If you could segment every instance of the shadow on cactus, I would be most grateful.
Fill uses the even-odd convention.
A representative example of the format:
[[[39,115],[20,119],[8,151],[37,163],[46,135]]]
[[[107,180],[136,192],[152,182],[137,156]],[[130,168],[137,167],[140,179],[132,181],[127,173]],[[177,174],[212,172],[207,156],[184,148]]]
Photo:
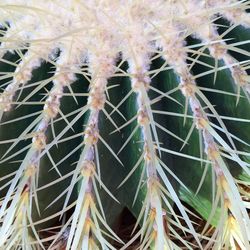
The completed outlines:
[[[166,250],[171,249],[250,249],[249,189],[250,137],[250,63],[250,28],[249,1],[225,0],[147,1],[114,1],[78,0],[48,1],[2,0],[0,4],[0,90],[0,249],[146,249]],[[119,232],[125,211],[130,211],[137,220],[126,240]]]

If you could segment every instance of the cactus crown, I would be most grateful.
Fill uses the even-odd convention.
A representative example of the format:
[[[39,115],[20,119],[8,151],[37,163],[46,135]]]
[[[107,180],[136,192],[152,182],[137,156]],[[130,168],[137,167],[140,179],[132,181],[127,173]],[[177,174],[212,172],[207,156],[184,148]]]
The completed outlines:
[[[249,1],[227,0],[154,0],[117,1],[83,0],[58,0],[52,1],[2,0],[0,4],[1,43],[0,47],[1,69],[0,119],[1,123],[1,179],[2,185],[0,241],[1,249],[45,249],[49,241],[49,249],[115,249],[110,239],[122,243],[125,250],[139,237],[141,249],[237,249],[250,249],[250,222],[248,212],[249,193],[247,188],[249,181],[249,149],[239,150],[236,142],[248,145],[243,139],[229,130],[224,121],[249,122],[246,118],[233,114],[223,117],[204,92],[209,92],[235,98],[234,107],[240,107],[242,99],[249,100],[250,89],[249,66],[249,51],[243,47],[250,41],[244,40],[236,42],[226,38],[227,34],[240,25],[249,33],[250,17],[248,13]],[[136,202],[140,212],[134,212],[138,219],[136,224],[141,227],[126,244],[114,233],[106,219],[100,190],[104,190],[110,197],[119,202],[113,193],[116,187],[107,188],[102,174],[101,144],[114,160],[129,170],[118,187],[122,189],[128,182],[136,187],[136,193],[130,197],[133,202],[125,204],[132,209]],[[178,175],[178,163],[172,170],[164,155],[172,155],[199,162],[202,171],[196,195],[201,188],[209,168],[213,193],[207,218],[207,224],[198,233],[191,218],[192,212],[183,204],[179,189],[172,183],[177,183],[186,196],[196,196],[185,183],[190,174]],[[66,180],[71,179],[47,207],[53,207],[63,197],[60,210],[47,217],[34,220],[34,210],[41,215],[39,193]],[[36,227],[58,217],[63,222],[56,235],[43,238]],[[114,147],[108,136],[101,134],[109,122],[113,128],[113,134],[119,134],[130,126],[129,134],[118,148]],[[190,124],[187,133],[181,137],[168,126],[168,116],[182,118],[181,125]],[[78,139],[73,149],[66,150],[64,156],[55,161],[52,155],[54,149]],[[42,67],[46,61],[54,71],[38,81],[33,80],[34,72]],[[194,146],[201,150],[198,156],[181,150],[189,144],[192,133],[199,136]],[[162,134],[167,134],[170,140],[182,141],[179,150],[167,147]],[[132,166],[122,160],[122,152],[130,147],[131,158],[138,157]],[[217,80],[221,72],[227,72],[231,81],[221,83],[222,89],[216,88]],[[63,98],[69,99],[76,107],[65,115],[63,111]],[[170,103],[172,112],[155,108],[163,99]],[[110,79],[130,79],[129,90],[122,93],[128,86],[123,80],[121,84],[109,85]],[[200,78],[213,75],[209,88],[198,84]],[[6,125],[18,130],[15,136],[6,137]],[[40,186],[40,178],[47,179],[53,171],[58,177]],[[134,104],[127,114],[120,111],[127,101]],[[180,238],[178,230],[193,237],[193,242]],[[233,164],[245,179],[233,174],[228,161]],[[230,93],[225,90],[232,81],[237,93]],[[121,99],[114,104],[108,93],[115,89],[115,99]],[[21,122],[31,118],[31,122],[20,129]],[[134,174],[139,172],[138,182],[130,181]],[[76,152],[79,156],[75,163],[69,160]],[[63,174],[61,165],[68,161],[68,168]],[[58,131],[54,128],[60,121],[65,125]],[[163,82],[157,82],[157,76],[166,74]],[[5,170],[14,162],[17,167],[12,171]],[[219,221],[213,224],[213,218],[219,210]],[[131,143],[136,137],[139,142],[133,144],[136,150],[131,149]],[[77,185],[77,199],[71,198]],[[42,171],[46,164],[51,166],[50,171]],[[69,210],[73,210],[69,218],[64,217]],[[77,123],[81,123],[79,132],[75,131]],[[159,116],[163,116],[167,123],[160,122]],[[43,107],[27,111],[27,107]],[[163,59],[161,66],[154,62]],[[115,116],[124,121],[119,124]],[[215,226],[211,233],[210,223]],[[80,77],[77,91],[75,85]],[[197,64],[202,70],[197,73]],[[4,71],[7,66],[13,69]],[[20,148],[22,141],[27,143]],[[135,151],[140,150],[139,158]],[[44,163],[45,156],[49,161]],[[245,108],[249,109],[248,101]],[[224,24],[219,22],[224,18]]]

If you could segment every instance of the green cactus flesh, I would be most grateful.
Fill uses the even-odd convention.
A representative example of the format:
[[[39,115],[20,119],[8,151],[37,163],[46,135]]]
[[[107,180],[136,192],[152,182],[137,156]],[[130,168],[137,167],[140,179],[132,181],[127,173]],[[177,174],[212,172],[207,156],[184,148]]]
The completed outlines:
[[[250,75],[250,28],[249,1],[225,0],[137,0],[131,1],[115,0],[57,0],[53,1],[23,0],[2,0],[0,4],[0,235],[0,249],[90,249],[137,249],[176,250],[181,249],[250,250],[250,221],[249,217],[250,181]],[[125,211],[129,211],[136,219],[134,229],[126,240],[119,232]]]

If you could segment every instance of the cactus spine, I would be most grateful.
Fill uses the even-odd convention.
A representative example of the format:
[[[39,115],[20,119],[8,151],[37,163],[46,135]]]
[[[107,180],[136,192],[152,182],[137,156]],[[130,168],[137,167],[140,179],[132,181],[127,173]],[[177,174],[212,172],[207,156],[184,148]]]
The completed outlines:
[[[139,249],[250,249],[249,188],[249,124],[249,96],[250,92],[249,63],[249,30],[250,26],[249,1],[227,0],[140,1],[80,0],[47,1],[3,0],[0,4],[0,23],[1,27],[0,50],[0,82],[1,86],[0,103],[0,190],[2,198],[0,205],[0,249],[116,249],[115,244],[119,243],[122,249],[127,249],[139,239],[140,243]],[[112,223],[117,222],[120,209],[128,207],[137,218],[136,224],[139,228],[127,243],[118,237]],[[192,206],[207,222],[199,232],[191,218],[194,214],[186,204]],[[112,210],[109,217],[107,209],[108,202],[117,202],[117,209]],[[228,38],[236,29],[239,33],[238,42]],[[57,229],[53,236],[42,236],[51,229]],[[45,79],[34,80],[36,74],[45,73]],[[193,241],[180,237],[179,232],[192,237]],[[52,197],[44,197],[44,192],[52,192]],[[51,69],[41,70],[45,63]],[[219,214],[217,221],[212,218]],[[201,207],[206,201],[207,207]]]

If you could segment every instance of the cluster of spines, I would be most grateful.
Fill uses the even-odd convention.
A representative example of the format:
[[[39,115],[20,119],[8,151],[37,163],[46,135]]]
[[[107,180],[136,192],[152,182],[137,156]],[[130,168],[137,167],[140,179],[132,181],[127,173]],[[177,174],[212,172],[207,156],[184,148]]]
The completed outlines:
[[[236,195],[239,202],[240,197],[235,190],[234,182],[223,161],[215,139],[228,151],[235,160],[239,160],[243,169],[247,170],[246,166],[220,137],[210,125],[210,122],[198,98],[202,99],[217,117],[216,112],[198,89],[186,61],[187,57],[184,40],[182,19],[186,21],[189,15],[193,16],[199,11],[191,12],[195,6],[202,7],[195,1],[189,1],[175,6],[183,5],[184,13],[174,26],[170,21],[166,27],[171,31],[168,35],[164,35],[156,44],[162,49],[161,55],[180,77],[180,89],[186,98],[193,113],[197,129],[202,132],[206,154],[211,162],[217,178],[218,194],[224,207],[225,216],[213,236],[214,239],[226,235],[215,248],[234,244],[229,235],[233,235],[240,228],[243,236],[233,238],[242,246],[249,247],[249,238],[247,231],[249,227],[249,220],[246,210],[232,202]],[[154,38],[148,37],[144,42],[145,34],[141,31],[144,27],[139,25],[139,29],[132,21],[130,30],[136,34],[128,33],[129,48],[124,47],[123,56],[128,62],[130,68],[128,73],[131,78],[133,92],[137,94],[138,113],[137,120],[142,133],[144,148],[144,161],[148,192],[144,209],[144,223],[140,232],[142,236],[142,243],[141,248],[146,248],[153,244],[158,249],[163,249],[164,244],[169,248],[179,248],[169,239],[165,229],[164,218],[166,214],[162,206],[162,198],[167,192],[177,204],[173,189],[169,185],[160,163],[161,148],[159,142],[147,93],[150,88],[149,68],[151,52],[155,49],[150,45]],[[97,217],[104,222],[105,220],[97,210],[94,201],[96,193],[93,187],[95,178],[101,183],[100,172],[97,156],[97,143],[100,138],[98,127],[99,112],[103,111],[112,122],[111,117],[106,113],[104,106],[106,99],[107,81],[114,73],[116,53],[112,53],[114,44],[109,44],[113,34],[106,41],[109,31],[99,28],[101,39],[96,40],[104,47],[98,51],[89,49],[89,71],[92,78],[90,88],[88,103],[81,115],[89,110],[89,115],[84,134],[84,147],[80,159],[74,172],[71,184],[68,190],[63,212],[65,211],[72,189],[81,176],[82,182],[79,194],[81,198],[76,205],[76,212],[67,225],[71,224],[67,248],[79,246],[80,239],[84,239],[82,244],[94,244],[92,248],[97,245],[90,237],[90,229],[104,249],[113,247],[101,236],[100,228],[96,228]],[[75,80],[74,74],[76,61],[68,61],[68,54],[65,58],[66,67],[59,59],[56,63],[58,67],[54,79],[54,86],[50,92],[44,106],[44,110],[37,122],[37,126],[30,150],[12,182],[9,189],[14,191],[18,183],[19,190],[14,197],[10,207],[6,208],[8,202],[12,199],[10,190],[1,208],[1,217],[9,218],[8,214],[13,212],[13,206],[18,213],[20,206],[30,206],[31,200],[27,201],[27,195],[35,193],[35,181],[39,160],[45,153],[49,155],[49,149],[59,140],[63,133],[56,137],[50,145],[46,147],[46,131],[51,121],[60,113],[60,99],[63,94],[63,89]],[[249,92],[249,87],[247,74],[238,61],[228,54],[226,45],[218,34],[212,23],[214,17],[213,13],[219,12],[231,22],[237,24],[241,23],[249,27],[249,15],[243,12],[247,5],[236,1],[207,1],[205,10],[200,10],[200,14],[185,24],[188,31],[197,36],[205,43],[213,57],[218,60],[222,59],[230,70],[237,84],[245,90],[246,96]],[[33,70],[40,66],[41,60],[46,58],[50,52],[51,47],[40,56],[31,53],[37,50],[31,43],[30,50],[18,65],[12,81],[1,95],[2,112],[8,111],[15,102],[13,101],[16,91],[30,80]],[[201,246],[198,237],[188,219],[185,209],[181,204],[179,208],[188,225],[188,231],[192,232],[200,248]],[[16,48],[24,44],[6,43],[2,42],[3,51],[12,47]],[[36,38],[36,36],[30,37],[31,32],[27,31],[19,35],[26,40]],[[230,225],[230,230],[226,227],[226,233],[221,231],[224,225]],[[135,19],[140,17],[140,10],[134,7],[132,11],[139,12]],[[20,25],[30,22],[29,18],[25,18]],[[61,60],[65,51],[65,42],[60,56]],[[159,175],[166,186],[167,190],[162,187]],[[203,18],[207,16],[209,12],[207,23],[203,24]],[[228,139],[232,142],[230,135],[225,129]],[[68,52],[76,56],[77,52],[73,53],[68,47]],[[11,27],[7,32],[6,41],[11,31]],[[226,129],[221,120],[219,120],[222,127]],[[30,214],[22,215],[30,219]],[[29,203],[17,202],[24,200]],[[159,32],[165,34],[165,29]],[[63,234],[64,227],[59,234]],[[5,235],[6,240],[10,235]],[[227,47],[233,49],[232,45]],[[157,4],[161,5],[161,0]],[[13,30],[15,34],[15,24]],[[207,248],[211,247],[208,243]]]
[[[70,84],[76,80],[73,72],[64,72],[65,68],[70,67],[73,62],[69,58],[67,52],[67,48],[57,61],[57,68],[53,82],[54,85],[45,101],[43,110],[36,120],[33,122],[32,126],[35,127],[33,134],[32,142],[26,156],[12,181],[8,192],[1,206],[1,218],[3,218],[3,226],[1,229],[1,235],[6,238],[0,242],[10,249],[19,239],[14,239],[10,238],[9,243],[6,245],[7,240],[11,234],[16,234],[16,236],[22,236],[22,240],[20,244],[24,244],[24,239],[22,231],[28,232],[27,228],[31,225],[34,235],[41,246],[43,246],[34,228],[31,218],[31,214],[33,195],[37,210],[39,211],[39,206],[37,198],[38,177],[41,154],[44,150],[46,146],[46,133],[50,123],[61,113],[60,108],[60,100],[63,94],[64,87],[71,85]],[[33,69],[37,67],[37,58],[32,64],[24,65],[19,66],[21,72],[26,72],[22,79],[22,84],[27,83],[30,79]],[[16,227],[16,220],[18,219],[28,224]],[[10,96],[11,100],[14,98],[15,92],[13,91]],[[21,83],[15,77],[13,83]],[[11,205],[7,208],[8,201],[11,201]],[[25,202],[19,202],[19,200],[23,200],[24,198]],[[17,190],[12,198],[15,189]],[[23,213],[22,210],[26,210],[26,213]],[[57,170],[59,174],[60,175],[59,169]],[[5,95],[6,91],[2,94]],[[27,234],[27,239],[29,238]]]
[[[81,247],[81,249],[95,249],[94,246],[101,245],[102,249],[114,249],[103,236],[98,221],[100,221],[111,234],[119,241],[119,238],[116,237],[105,221],[105,217],[100,200],[96,185],[98,181],[102,187],[107,190],[101,180],[100,167],[97,144],[100,139],[106,146],[104,139],[100,136],[98,127],[99,115],[101,111],[111,119],[104,108],[106,100],[107,82],[110,77],[114,74],[116,54],[112,53],[110,48],[111,44],[110,41],[106,41],[103,36],[99,36],[97,40],[98,43],[102,44],[101,48],[97,49],[96,54],[94,51],[89,57],[89,69],[92,79],[90,86],[89,95],[87,105],[89,112],[84,133],[84,146],[74,173],[72,179],[65,201],[63,210],[65,209],[75,184],[79,181],[79,177],[81,178],[81,182],[79,190],[79,198],[77,201],[74,214],[67,223],[67,225],[71,224],[67,241],[66,249],[76,249],[77,247]],[[95,196],[98,203],[100,211],[99,213],[95,201]],[[62,234],[67,228],[63,227],[59,234]]]
[[[202,131],[202,135],[205,148],[205,152],[212,163],[213,170],[217,179],[217,198],[213,206],[217,206],[220,199],[221,205],[221,220],[218,224],[218,226],[213,235],[212,238],[217,240],[213,247],[215,249],[220,249],[224,247],[227,249],[231,247],[236,250],[236,243],[243,249],[249,248],[249,232],[250,220],[246,208],[242,205],[242,201],[235,185],[234,180],[230,174],[221,156],[219,145],[215,142],[215,138],[220,143],[222,147],[230,153],[231,147],[225,143],[211,126],[208,118],[197,96],[201,98],[210,108],[213,114],[218,117],[218,116],[205,96],[201,93],[195,83],[194,78],[191,74],[186,62],[188,56],[178,57],[181,62],[175,63],[168,52],[170,50],[169,45],[163,42],[162,46],[164,59],[172,66],[181,79],[181,91],[188,101],[193,114],[197,129]],[[223,60],[229,69],[239,89],[242,88],[247,97],[249,93],[249,84],[247,80],[247,73],[241,66],[239,62],[227,53],[227,47],[233,50],[234,47],[226,44],[219,35],[212,21],[214,16],[212,14],[208,23],[203,24],[203,19],[196,23],[200,28],[200,32],[193,31],[202,41],[206,43],[211,55],[217,60]],[[233,24],[238,22],[237,17],[246,18],[240,23],[249,27],[249,17],[244,13],[240,7],[234,11],[229,9],[222,12]],[[223,122],[218,118],[218,121],[225,130],[229,140],[234,148],[233,142],[229,135]],[[172,40],[177,40],[181,30],[176,29],[172,36]],[[185,53],[185,47],[180,45],[175,53]],[[242,163],[242,168],[249,174],[246,164]],[[236,155],[231,156],[237,162],[242,162]],[[213,3],[209,3],[210,7],[223,7]],[[210,249],[213,244],[211,240],[205,249]],[[175,52],[171,51],[172,55]],[[238,199],[239,203],[235,202]],[[211,216],[215,215],[212,212]]]

